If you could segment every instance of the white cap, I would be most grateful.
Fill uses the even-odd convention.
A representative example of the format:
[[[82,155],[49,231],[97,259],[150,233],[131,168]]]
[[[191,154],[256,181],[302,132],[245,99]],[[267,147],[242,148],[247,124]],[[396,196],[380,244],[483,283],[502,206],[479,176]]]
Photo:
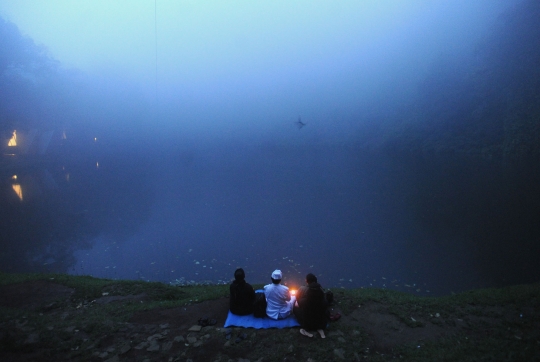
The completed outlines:
[[[282,274],[281,270],[275,270],[272,274],[272,279],[279,280],[283,279],[282,278]]]

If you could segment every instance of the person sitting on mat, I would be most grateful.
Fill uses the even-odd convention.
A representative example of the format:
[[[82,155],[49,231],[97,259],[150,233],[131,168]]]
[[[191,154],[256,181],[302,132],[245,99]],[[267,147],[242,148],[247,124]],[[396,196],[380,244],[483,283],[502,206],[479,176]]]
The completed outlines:
[[[327,324],[327,313],[326,315],[327,304],[325,300],[325,294],[321,286],[317,281],[317,278],[314,274],[310,273],[306,275],[306,284],[308,285],[300,288],[297,294],[297,301],[294,307],[293,312],[301,326],[300,332],[301,334],[309,337],[314,337],[308,330],[317,330],[321,337],[321,338],[325,338],[324,329]]]
[[[266,312],[268,317],[275,320],[288,318],[287,317],[291,314],[296,298],[290,295],[288,287],[280,284],[282,277],[282,272],[279,270],[275,270],[271,276],[272,283],[264,286],[264,293],[266,298],[267,304]]]
[[[230,309],[231,313],[238,315],[247,315],[253,313],[253,305],[255,297],[255,292],[253,288],[250,284],[245,281],[245,271],[241,268],[237,268],[234,274],[235,279],[230,286]]]

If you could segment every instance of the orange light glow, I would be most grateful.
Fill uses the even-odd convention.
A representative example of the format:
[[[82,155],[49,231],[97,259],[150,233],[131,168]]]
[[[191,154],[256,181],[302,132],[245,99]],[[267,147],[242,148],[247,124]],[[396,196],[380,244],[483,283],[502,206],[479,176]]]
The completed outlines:
[[[13,147],[13,146],[17,146],[17,139],[16,130],[14,130],[11,138],[8,143],[8,146]]]
[[[12,187],[15,192],[21,201],[23,200],[23,195],[21,186],[18,184],[13,184]]]
[[[296,290],[290,290],[290,294],[293,296],[297,295],[296,294]]]

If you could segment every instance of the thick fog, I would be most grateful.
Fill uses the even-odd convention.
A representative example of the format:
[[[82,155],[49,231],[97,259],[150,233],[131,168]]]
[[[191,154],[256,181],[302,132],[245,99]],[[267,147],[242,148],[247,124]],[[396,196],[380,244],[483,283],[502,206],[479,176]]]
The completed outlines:
[[[4,153],[0,172],[4,188],[2,220],[3,271],[59,271],[103,277],[171,281],[229,281],[236,267],[244,267],[251,282],[266,282],[273,268],[283,268],[288,283],[299,284],[306,273],[314,272],[326,286],[362,287],[376,286],[422,293],[438,293],[535,281],[536,267],[530,252],[537,251],[538,179],[536,151],[538,103],[538,27],[531,14],[540,14],[534,1],[483,0],[467,1],[352,1],[336,2],[236,1],[21,1],[0,2],[1,32],[5,35],[1,53],[0,118]]]
[[[303,131],[341,137],[356,129],[355,124],[369,121],[366,113],[384,111],[388,104],[407,100],[434,60],[442,54],[469,54],[473,45],[486,35],[486,29],[510,1],[372,1],[320,2],[246,2],[141,1],[104,1],[21,1],[5,3],[0,10],[6,19],[18,25],[22,32],[49,49],[50,54],[64,66],[84,71],[98,92],[112,92],[109,107],[138,108],[138,113],[146,112],[143,124],[155,130],[195,133],[199,137],[239,136],[243,138],[263,137],[271,132],[284,137],[299,115],[312,126]],[[132,118],[115,114],[114,121],[106,116],[94,117],[93,122],[133,123]],[[144,109],[132,96],[135,90],[155,108]]]

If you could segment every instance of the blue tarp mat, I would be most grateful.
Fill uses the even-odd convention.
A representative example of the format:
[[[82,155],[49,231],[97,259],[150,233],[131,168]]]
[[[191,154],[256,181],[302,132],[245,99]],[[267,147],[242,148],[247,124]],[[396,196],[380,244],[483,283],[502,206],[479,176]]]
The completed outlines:
[[[300,326],[294,315],[292,315],[285,319],[279,320],[274,320],[270,318],[266,317],[262,318],[257,318],[252,314],[244,316],[233,315],[229,310],[227,318],[225,322],[224,327],[240,327],[260,329],[279,328],[279,329],[286,328],[296,327]]]

